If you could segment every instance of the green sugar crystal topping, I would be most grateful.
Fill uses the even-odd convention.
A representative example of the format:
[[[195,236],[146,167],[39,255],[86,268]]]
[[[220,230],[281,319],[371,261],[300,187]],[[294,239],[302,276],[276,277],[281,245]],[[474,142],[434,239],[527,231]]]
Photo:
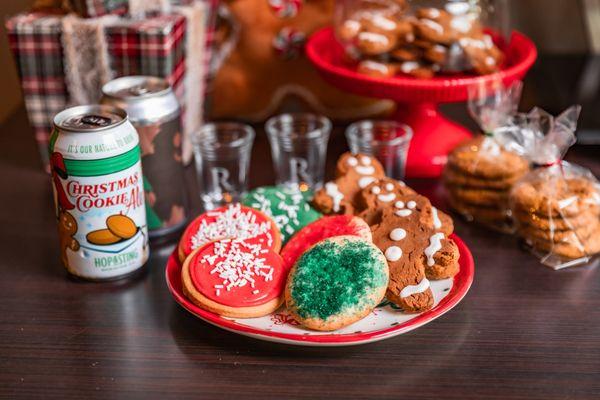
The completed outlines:
[[[283,245],[293,234],[308,224],[318,219],[323,215],[310,206],[307,199],[310,194],[300,192],[299,190],[267,186],[257,188],[250,192],[243,198],[242,203],[245,205],[259,210],[273,219],[281,232]]]
[[[364,306],[376,306],[367,303],[374,301],[367,296],[372,290],[387,284],[384,261],[376,255],[376,250],[368,242],[347,240],[341,243],[336,243],[330,240],[326,240],[319,243],[303,255],[297,263],[295,274],[290,291],[297,308],[297,312],[302,318],[317,317],[324,320],[331,316],[355,307],[360,308]]]

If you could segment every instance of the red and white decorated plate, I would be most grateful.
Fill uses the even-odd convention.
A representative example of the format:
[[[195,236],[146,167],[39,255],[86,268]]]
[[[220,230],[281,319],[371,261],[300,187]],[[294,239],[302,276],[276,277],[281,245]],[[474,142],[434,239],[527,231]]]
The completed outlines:
[[[378,341],[408,332],[432,321],[450,310],[460,302],[471,286],[474,275],[474,263],[471,253],[465,244],[455,235],[451,235],[460,250],[460,272],[452,279],[431,281],[431,287],[434,297],[434,307],[429,311],[419,314],[405,314],[394,305],[386,301],[381,304],[367,317],[351,325],[333,332],[319,332],[306,329],[298,325],[287,313],[283,307],[276,312],[260,318],[242,319],[225,318],[200,308],[187,299],[182,292],[181,275],[181,266],[175,251],[169,258],[166,269],[166,279],[168,287],[174,298],[183,308],[204,321],[229,331],[267,341],[306,346],[340,346],[362,344]]]

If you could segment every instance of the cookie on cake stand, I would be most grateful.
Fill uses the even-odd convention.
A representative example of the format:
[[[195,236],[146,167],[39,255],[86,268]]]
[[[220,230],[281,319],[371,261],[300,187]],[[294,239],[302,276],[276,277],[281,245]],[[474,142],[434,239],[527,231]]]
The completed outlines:
[[[414,133],[409,150],[406,172],[407,177],[436,177],[440,176],[449,152],[459,143],[471,137],[469,130],[462,126],[445,118],[438,110],[437,103],[459,102],[467,100],[469,87],[501,81],[506,85],[522,78],[533,64],[537,56],[536,48],[532,41],[521,33],[514,32],[508,44],[503,46],[499,38],[495,36],[494,41],[504,51],[506,58],[499,72],[478,76],[470,74],[439,75],[428,79],[423,79],[407,76],[368,76],[357,72],[355,68],[347,64],[343,47],[335,38],[333,28],[327,27],[313,34],[306,45],[306,54],[327,82],[345,91],[369,97],[394,100],[398,103],[396,113],[392,118],[411,127]]]

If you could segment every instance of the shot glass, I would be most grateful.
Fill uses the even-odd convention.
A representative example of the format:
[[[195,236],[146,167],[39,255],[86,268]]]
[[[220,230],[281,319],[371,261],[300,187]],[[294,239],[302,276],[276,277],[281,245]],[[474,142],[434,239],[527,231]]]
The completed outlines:
[[[205,210],[210,210],[232,202],[239,201],[247,189],[247,181],[252,147],[255,135],[254,129],[247,125],[230,122],[204,124],[193,136],[194,153],[198,179],[200,196]]]
[[[412,137],[412,130],[409,126],[394,121],[380,120],[363,120],[352,124],[345,130],[346,138],[350,149],[352,153],[362,153],[373,156],[381,162],[385,170],[387,175],[395,179],[403,180],[405,176],[406,160],[410,141]]]
[[[326,117],[305,113],[284,114],[273,117],[266,122],[265,129],[269,139],[274,167],[276,174],[276,184],[296,188],[302,191],[316,190],[323,186],[327,146],[331,129],[331,123]]]

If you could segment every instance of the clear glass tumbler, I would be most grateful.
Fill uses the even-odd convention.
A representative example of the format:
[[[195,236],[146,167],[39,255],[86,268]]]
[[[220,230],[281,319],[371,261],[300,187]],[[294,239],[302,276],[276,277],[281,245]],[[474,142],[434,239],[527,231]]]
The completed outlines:
[[[323,184],[327,146],[331,129],[331,122],[323,116],[305,113],[284,114],[273,117],[267,121],[265,127],[270,143],[277,184],[299,189],[302,191],[319,189]]]
[[[230,122],[212,123],[203,125],[193,136],[195,162],[199,183],[200,196],[205,210],[210,210],[228,203],[239,201],[247,189],[247,181],[252,147],[255,135],[254,130],[248,125]]]
[[[405,176],[405,171],[408,148],[413,132],[409,126],[394,121],[380,120],[363,120],[352,124],[345,130],[346,137],[351,153],[362,153],[376,157],[383,165],[387,175],[395,179],[403,180]]]

